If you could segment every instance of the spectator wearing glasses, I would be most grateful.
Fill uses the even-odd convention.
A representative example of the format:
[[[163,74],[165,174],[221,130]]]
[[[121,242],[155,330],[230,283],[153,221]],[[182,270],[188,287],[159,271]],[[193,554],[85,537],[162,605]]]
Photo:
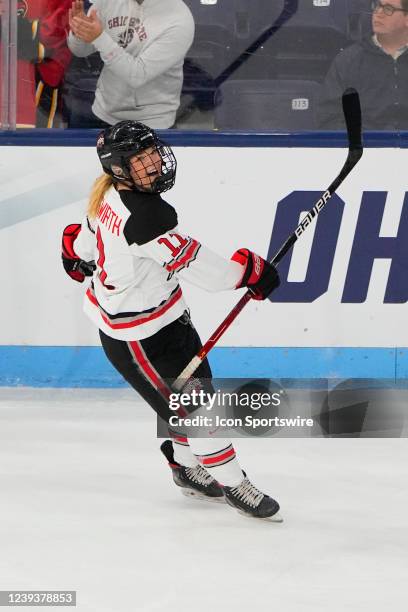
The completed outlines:
[[[360,94],[364,130],[391,130],[408,129],[408,0],[387,0],[387,2],[375,1],[372,5],[372,35],[365,39],[348,47],[337,55],[325,79],[322,89],[319,112],[321,129],[345,129],[341,106],[341,94],[349,87],[354,87]]]
[[[74,0],[70,11],[69,22],[71,31],[68,40],[68,45],[74,55],[84,58],[97,51],[104,65],[97,83],[94,102],[92,108],[93,116],[83,124],[70,127],[106,127],[122,120],[132,120],[141,121],[153,128],[168,128],[173,126],[179,105],[183,78],[183,62],[194,36],[194,22],[191,12],[182,0],[93,0],[93,5],[86,15],[83,0]]]

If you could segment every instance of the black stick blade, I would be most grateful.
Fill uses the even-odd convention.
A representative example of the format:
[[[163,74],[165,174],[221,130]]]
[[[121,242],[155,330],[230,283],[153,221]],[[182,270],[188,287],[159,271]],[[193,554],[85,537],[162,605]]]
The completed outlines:
[[[343,93],[342,100],[343,110],[348,134],[349,148],[353,150],[358,149],[362,149],[362,125],[360,101],[358,92],[353,88],[349,88]]]

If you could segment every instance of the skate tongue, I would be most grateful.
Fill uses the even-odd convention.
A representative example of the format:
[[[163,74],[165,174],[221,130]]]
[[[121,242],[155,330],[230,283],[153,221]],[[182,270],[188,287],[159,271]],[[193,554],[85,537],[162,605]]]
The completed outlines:
[[[186,468],[187,475],[195,482],[202,485],[207,486],[213,482],[213,477],[201,466],[199,465],[194,468]]]
[[[239,486],[233,488],[234,495],[245,503],[254,508],[258,507],[265,495],[259,490],[245,477]]]

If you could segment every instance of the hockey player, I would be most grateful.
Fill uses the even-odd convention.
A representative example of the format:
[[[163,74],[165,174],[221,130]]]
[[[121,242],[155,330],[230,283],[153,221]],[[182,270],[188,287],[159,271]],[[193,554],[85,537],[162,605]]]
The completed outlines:
[[[161,141],[152,129],[141,123],[133,121],[123,121],[102,131],[97,140],[97,152],[105,173],[95,182],[90,198],[87,214],[81,225],[71,224],[63,232],[63,263],[66,271],[75,281],[83,282],[86,276],[94,276],[85,296],[85,311],[99,329],[102,346],[109,360],[131,386],[167,421],[171,413],[169,409],[170,380],[174,380],[201,348],[201,341],[190,319],[178,279],[185,279],[209,291],[215,291],[247,287],[253,292],[254,299],[264,300],[279,283],[278,274],[273,266],[247,249],[239,249],[229,261],[217,255],[197,240],[179,229],[176,210],[160,196],[174,185],[176,174],[176,162],[172,149]],[[175,483],[187,493],[214,500],[224,500],[242,512],[258,518],[278,517],[279,504],[257,489],[243,473],[230,440],[186,438],[182,435],[173,435],[173,440],[164,442],[161,448],[171,467]],[[194,380],[206,385],[211,378],[210,364],[205,360],[195,373]]]

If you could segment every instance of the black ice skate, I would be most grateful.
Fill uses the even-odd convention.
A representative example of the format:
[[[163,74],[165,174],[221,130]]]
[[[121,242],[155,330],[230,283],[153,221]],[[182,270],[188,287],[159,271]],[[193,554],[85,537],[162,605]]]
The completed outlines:
[[[223,486],[223,489],[227,503],[238,510],[240,513],[254,518],[267,519],[274,522],[282,522],[283,520],[278,512],[280,508],[279,504],[274,499],[258,490],[249,480],[246,475],[240,484],[234,487]]]
[[[221,502],[225,502],[224,494],[222,489],[215,479],[200,465],[193,468],[180,465],[174,459],[173,444],[169,439],[162,443],[160,448],[167,460],[172,471],[174,483],[180,487],[183,494],[190,497],[194,497],[198,499],[204,499],[208,501]]]

